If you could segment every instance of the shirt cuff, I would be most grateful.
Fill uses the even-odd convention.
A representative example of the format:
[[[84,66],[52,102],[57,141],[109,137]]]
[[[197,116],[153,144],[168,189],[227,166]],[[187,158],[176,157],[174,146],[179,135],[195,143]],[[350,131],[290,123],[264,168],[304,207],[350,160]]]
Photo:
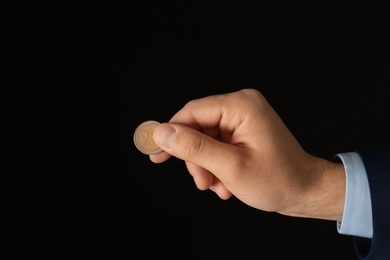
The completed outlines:
[[[335,158],[340,158],[344,166],[346,174],[346,193],[344,209],[342,220],[337,222],[337,229],[340,234],[349,235],[368,238],[372,238],[373,231],[372,222],[372,214],[370,193],[368,181],[364,165],[358,153],[354,152],[347,153],[340,153],[335,155]]]

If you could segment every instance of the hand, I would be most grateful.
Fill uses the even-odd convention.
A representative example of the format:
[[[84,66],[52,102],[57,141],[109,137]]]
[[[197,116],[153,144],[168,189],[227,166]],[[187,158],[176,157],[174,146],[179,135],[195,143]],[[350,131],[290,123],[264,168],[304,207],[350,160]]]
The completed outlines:
[[[233,195],[245,203],[260,210],[276,212],[286,215],[334,220],[341,220],[344,206],[345,188],[345,174],[343,165],[312,156],[303,149],[265,98],[259,91],[252,89],[244,89],[236,92],[210,96],[190,101],[167,122],[159,125],[154,133],[154,140],[164,151],[158,154],[150,155],[151,162],[161,163],[173,156],[185,161],[188,170],[200,190],[211,189],[222,199],[228,199]]]

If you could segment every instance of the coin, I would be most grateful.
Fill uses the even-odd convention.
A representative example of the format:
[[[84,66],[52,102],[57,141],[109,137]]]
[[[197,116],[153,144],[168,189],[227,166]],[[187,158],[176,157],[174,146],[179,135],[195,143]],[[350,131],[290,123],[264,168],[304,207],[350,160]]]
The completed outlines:
[[[155,129],[160,123],[156,121],[150,120],[142,123],[137,127],[134,133],[134,143],[137,149],[141,152],[148,155],[155,154],[156,154],[162,151],[162,149],[154,142],[153,135]]]

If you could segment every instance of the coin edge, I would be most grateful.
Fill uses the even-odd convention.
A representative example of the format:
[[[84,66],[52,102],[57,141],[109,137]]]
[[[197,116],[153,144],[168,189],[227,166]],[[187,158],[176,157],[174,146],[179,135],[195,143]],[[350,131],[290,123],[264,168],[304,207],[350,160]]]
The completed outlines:
[[[146,124],[151,123],[157,124],[157,127],[160,123],[160,122],[153,120],[148,120],[139,124],[134,131],[133,138],[133,140],[134,144],[139,151],[144,154],[149,155],[157,154],[163,151],[163,149],[159,147],[153,150],[142,149],[137,143],[136,139],[137,139],[136,135],[138,131],[142,126]],[[151,152],[148,152],[149,151]]]

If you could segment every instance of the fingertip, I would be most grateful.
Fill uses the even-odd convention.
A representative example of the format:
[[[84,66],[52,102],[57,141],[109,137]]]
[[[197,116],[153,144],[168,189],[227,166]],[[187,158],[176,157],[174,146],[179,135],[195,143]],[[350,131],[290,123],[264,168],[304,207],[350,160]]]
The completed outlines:
[[[150,160],[154,163],[160,163],[164,162],[170,158],[171,156],[170,154],[164,151],[161,152],[157,154],[149,155]]]
[[[232,193],[224,186],[223,185],[222,183],[217,183],[219,184],[215,184],[209,187],[209,189],[215,193],[223,200],[227,200],[231,198],[232,197]]]
[[[163,123],[158,126],[155,130],[153,136],[155,143],[163,149],[167,149],[167,150],[171,149],[174,143],[176,135],[176,128],[167,123]]]

